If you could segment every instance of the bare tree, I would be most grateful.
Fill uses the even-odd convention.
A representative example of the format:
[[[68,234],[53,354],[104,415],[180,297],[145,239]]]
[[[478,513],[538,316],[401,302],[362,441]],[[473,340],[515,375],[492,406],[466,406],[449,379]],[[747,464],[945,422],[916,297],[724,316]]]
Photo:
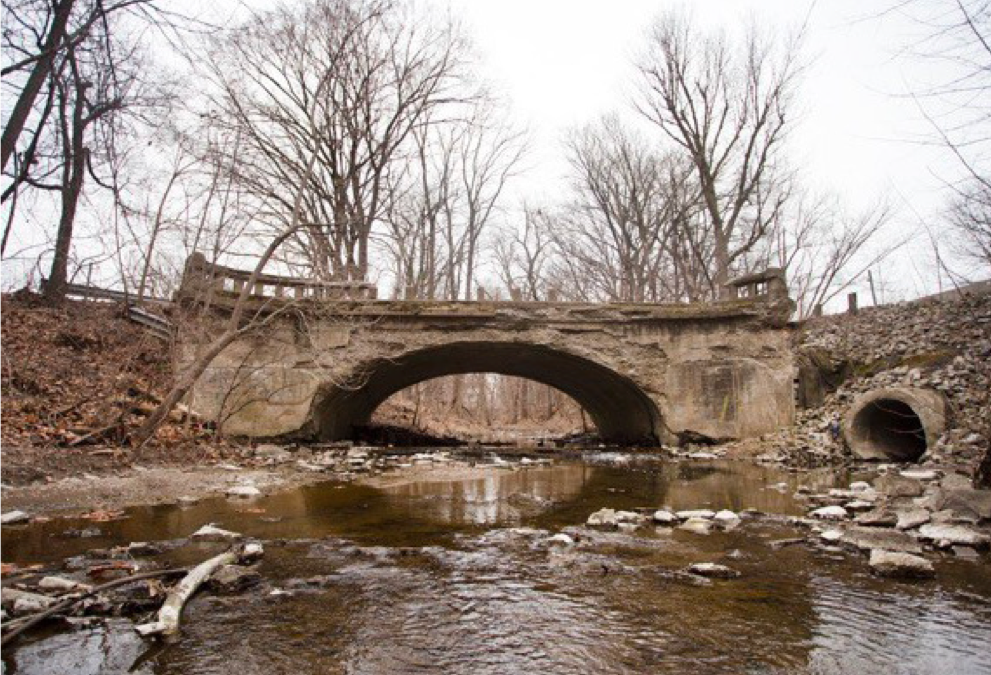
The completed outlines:
[[[297,9],[285,6],[254,18],[217,42],[207,63],[209,75],[220,92],[211,102],[221,121],[243,134],[239,179],[265,199],[272,218],[286,223],[292,210],[292,198],[311,152],[317,155],[314,177],[302,201],[301,227],[287,244],[287,253],[304,257],[313,275],[327,279],[365,279],[369,270],[369,238],[385,207],[387,176],[404,159],[414,131],[429,122],[431,111],[457,100],[457,86],[463,70],[461,39],[453,23],[439,23],[414,14],[413,6],[390,0],[314,0]],[[321,72],[334,72],[324,93],[314,95]]]
[[[776,221],[770,225],[768,235],[743,261],[748,269],[779,267],[785,270],[790,288],[790,295],[797,303],[798,318],[804,319],[844,291],[870,269],[885,259],[906,242],[907,238],[880,238],[893,215],[888,202],[880,201],[858,213],[849,213],[835,196],[813,194],[807,191],[798,191]]]
[[[601,299],[638,302],[671,299],[674,262],[670,254],[673,250],[670,240],[677,225],[685,222],[695,208],[697,193],[689,166],[673,155],[656,149],[647,139],[629,129],[613,115],[575,132],[568,141],[567,148],[571,171],[571,194],[567,207],[554,221],[554,238],[566,276],[573,288],[586,287],[582,299]]]
[[[790,112],[801,69],[799,54],[800,35],[781,43],[761,35],[752,25],[738,45],[723,34],[704,34],[684,15],[670,14],[661,17],[650,30],[647,48],[639,60],[639,93],[634,104],[641,114],[659,128],[693,167],[713,240],[714,285],[718,288],[727,281],[736,262],[756,245],[767,232],[788,194],[782,191],[784,170],[779,152],[792,122]]]
[[[547,300],[552,291],[561,290],[549,278],[554,252],[551,217],[545,210],[523,204],[523,230],[503,233],[496,241],[493,251],[501,279],[507,288],[511,290],[518,289],[524,299],[534,301]]]
[[[908,95],[916,102],[929,124],[934,136],[926,139],[945,148],[957,167],[955,174],[941,176],[949,192],[947,221],[954,239],[950,248],[955,248],[963,259],[986,271],[991,268],[991,232],[987,220],[987,206],[991,201],[991,181],[988,177],[988,163],[991,158],[991,132],[991,2],[986,0],[892,0],[880,16],[884,18],[895,15],[915,28],[900,55],[912,59],[912,63],[935,67],[915,68]],[[938,264],[942,267],[947,263],[941,259]]]
[[[385,220],[389,228],[384,238],[397,284],[407,298],[415,297],[432,299],[441,295],[448,299],[471,299],[481,255],[483,237],[498,209],[507,184],[516,171],[525,148],[522,134],[501,118],[503,114],[497,102],[480,94],[463,106],[465,115],[442,123],[432,123],[416,131],[416,161],[408,163],[394,178]]]

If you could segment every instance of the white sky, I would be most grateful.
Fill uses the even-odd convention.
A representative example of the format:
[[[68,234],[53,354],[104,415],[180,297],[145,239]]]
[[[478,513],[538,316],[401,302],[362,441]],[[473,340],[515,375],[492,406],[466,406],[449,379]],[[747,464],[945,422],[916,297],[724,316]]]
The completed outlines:
[[[940,178],[952,176],[954,166],[940,149],[913,141],[929,132],[915,102],[901,95],[921,78],[933,76],[932,67],[898,54],[912,39],[914,24],[897,16],[873,16],[894,0],[698,0],[687,2],[656,0],[420,0],[462,20],[478,51],[481,72],[509,102],[516,122],[530,129],[531,147],[525,175],[518,181],[511,198],[553,202],[563,191],[563,139],[567,131],[612,110],[632,115],[628,97],[634,78],[632,62],[654,17],[673,6],[691,10],[699,26],[735,30],[752,19],[768,31],[790,32],[808,19],[806,57],[810,62],[801,91],[799,122],[791,139],[790,157],[812,187],[835,190],[850,207],[859,208],[886,196],[899,208],[893,229],[905,233],[918,229],[921,221],[936,223],[944,195]],[[938,290],[929,245],[921,238],[884,268],[894,291],[887,301]],[[197,7],[216,17],[243,2],[261,11],[269,4],[267,0],[221,0],[207,7],[189,0],[174,0],[178,6]]]
[[[482,72],[506,95],[518,120],[530,128],[533,140],[524,196],[538,198],[559,195],[564,167],[561,141],[567,131],[610,111],[630,112],[629,93],[634,77],[632,61],[653,18],[671,7],[689,9],[700,26],[732,31],[752,19],[768,31],[793,31],[807,20],[806,56],[810,63],[801,91],[799,123],[791,139],[791,159],[813,187],[835,190],[851,208],[859,208],[886,196],[899,208],[894,228],[904,232],[918,226],[920,217],[934,223],[943,199],[941,179],[954,171],[943,151],[918,141],[930,132],[916,102],[902,95],[931,66],[900,54],[918,27],[899,15],[873,16],[891,4],[882,0],[698,0],[689,3],[660,0],[616,0],[610,3],[592,0],[427,0],[431,4],[462,18],[481,56]],[[936,283],[931,264],[913,265],[910,256],[931,255],[921,240],[915,250],[905,249],[891,268],[899,294],[909,297],[934,289]]]

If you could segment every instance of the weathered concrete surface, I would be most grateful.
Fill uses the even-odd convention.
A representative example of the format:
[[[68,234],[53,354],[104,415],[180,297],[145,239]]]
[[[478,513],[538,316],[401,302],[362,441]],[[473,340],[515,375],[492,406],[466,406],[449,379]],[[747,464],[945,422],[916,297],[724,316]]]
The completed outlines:
[[[440,376],[473,372],[492,372],[525,377],[556,387],[576,399],[588,411],[603,438],[619,442],[654,440],[674,443],[686,431],[717,438],[752,437],[791,423],[794,414],[793,387],[794,366],[789,329],[783,327],[780,307],[761,300],[738,300],[701,305],[594,305],[571,303],[367,301],[296,303],[293,312],[271,321],[264,329],[231,345],[212,363],[191,394],[190,406],[201,414],[221,422],[228,433],[260,437],[300,432],[331,440],[349,437],[353,425],[366,423],[379,404],[402,388]],[[181,366],[207,344],[224,317],[220,314],[181,329],[178,356]]]
[[[875,390],[860,396],[849,409],[843,424],[844,437],[852,452],[860,458],[901,461],[915,461],[935,444],[946,427],[947,401],[942,393],[931,389],[904,387],[893,387]]]

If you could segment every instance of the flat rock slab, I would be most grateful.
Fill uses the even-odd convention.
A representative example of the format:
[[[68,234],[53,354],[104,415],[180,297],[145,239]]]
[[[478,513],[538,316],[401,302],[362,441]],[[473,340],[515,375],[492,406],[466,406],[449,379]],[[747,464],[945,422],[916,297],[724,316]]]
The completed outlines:
[[[262,494],[260,490],[255,485],[240,485],[234,486],[228,489],[226,494],[231,497],[246,498],[256,497]]]
[[[887,509],[875,509],[875,510],[861,514],[855,517],[854,521],[860,525],[872,527],[894,527],[897,523],[897,516],[894,512]]]
[[[22,645],[11,658],[19,675],[50,675],[54,673],[71,673],[75,675],[153,675],[153,664],[148,662],[135,666],[142,654],[147,651],[147,644],[134,632],[132,622],[124,619],[108,619],[104,624],[94,628],[53,635],[43,640]]]
[[[935,542],[937,546],[946,547],[957,545],[971,546],[979,548],[988,546],[991,541],[991,536],[965,526],[959,525],[929,524],[922,526],[918,531],[918,538]]]
[[[872,570],[878,574],[889,577],[912,578],[930,578],[936,575],[932,563],[925,558],[907,553],[876,549],[871,551],[869,564]]]
[[[201,541],[229,541],[240,538],[244,535],[217,527],[212,524],[208,524],[203,526],[189,537]]]
[[[708,562],[691,564],[688,569],[690,573],[709,578],[735,578],[740,576],[739,572],[728,567],[719,564]]]
[[[0,517],[0,524],[6,525],[24,523],[28,522],[30,519],[30,515],[22,511],[16,510],[1,514]]]
[[[706,509],[699,509],[695,510],[688,510],[678,511],[676,514],[679,519],[684,520],[688,520],[694,518],[711,519],[716,515],[714,511]]]
[[[893,530],[864,527],[852,527],[844,531],[840,539],[841,543],[855,547],[862,550],[882,549],[890,551],[913,553],[922,553],[922,548],[919,542],[912,536],[907,533]]]
[[[652,518],[655,523],[662,524],[673,524],[678,522],[677,516],[669,511],[663,509],[653,512]]]
[[[924,485],[918,480],[893,474],[888,474],[875,479],[874,486],[877,491],[890,497],[914,497],[921,496],[924,492]]]
[[[928,510],[919,508],[896,512],[897,520],[895,527],[899,530],[909,530],[927,523],[931,520],[931,516]]]

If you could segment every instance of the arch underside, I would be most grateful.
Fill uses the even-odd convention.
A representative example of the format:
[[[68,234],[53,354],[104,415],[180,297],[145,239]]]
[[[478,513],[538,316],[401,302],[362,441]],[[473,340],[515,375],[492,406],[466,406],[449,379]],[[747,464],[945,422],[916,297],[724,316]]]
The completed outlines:
[[[462,342],[412,352],[397,359],[381,359],[368,363],[357,372],[351,382],[323,387],[315,396],[312,417],[317,436],[324,440],[343,440],[352,437],[354,427],[367,424],[376,408],[393,394],[421,382],[443,376],[482,372],[488,372],[527,378],[556,388],[575,399],[589,414],[603,440],[618,443],[656,443],[662,436],[662,418],[656,405],[634,382],[610,369],[587,359],[543,346],[520,343]]]

